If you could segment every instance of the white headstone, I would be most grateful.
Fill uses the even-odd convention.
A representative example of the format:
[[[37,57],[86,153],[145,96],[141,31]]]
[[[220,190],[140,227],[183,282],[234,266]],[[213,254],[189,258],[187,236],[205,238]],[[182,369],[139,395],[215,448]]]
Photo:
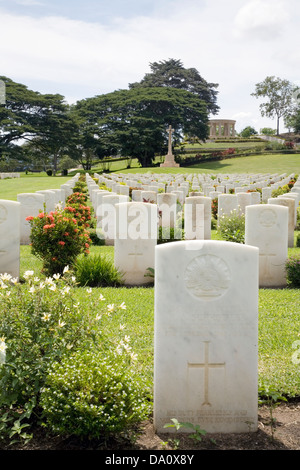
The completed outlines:
[[[157,195],[157,201],[159,221],[159,225],[163,227],[167,227],[174,228],[176,224],[177,208],[177,198],[175,194],[171,193],[163,193]]]
[[[291,198],[286,198],[280,197],[282,198],[276,197],[278,198],[269,198],[268,200],[268,204],[278,204],[283,206],[288,207],[289,214],[288,217],[288,247],[292,248],[293,246],[294,248],[294,224],[295,204],[295,200]]]
[[[257,247],[259,248],[259,287],[280,287],[286,285],[286,278],[285,267],[288,251],[288,208],[279,205],[269,204],[255,205],[246,207],[245,222],[245,244]]]
[[[44,207],[45,198],[43,194],[33,193],[21,193],[17,195],[17,200],[20,204],[20,244],[25,245],[29,244],[30,242],[31,224],[25,219],[29,216],[36,217],[39,213],[40,210],[43,211]]]
[[[184,212],[184,235],[186,240],[204,240],[204,210],[203,197],[188,197],[185,199]]]
[[[143,285],[152,282],[152,278],[147,276],[149,273],[148,268],[154,269],[155,247],[157,243],[157,205],[149,203],[131,202],[116,204],[116,234],[114,252],[114,263],[116,268],[123,273],[123,278],[125,285]]]
[[[99,238],[105,239],[105,245],[114,245],[115,241],[116,234],[115,230],[116,220],[116,204],[123,203],[128,201],[129,197],[124,195],[120,195],[110,194],[102,197],[102,202],[97,208],[96,219],[97,217],[97,227],[96,231]]]
[[[56,205],[55,199],[55,195],[54,191],[48,190],[40,190],[35,192],[38,194],[43,194],[45,198],[46,212],[48,213],[55,210],[55,203]]]
[[[20,203],[14,201],[0,200],[0,273],[4,274],[6,273],[15,278],[19,278],[20,266]]]
[[[155,261],[155,320],[154,365],[154,426],[156,432],[169,432],[163,427],[174,417],[180,422],[189,422],[211,433],[248,432],[257,430],[257,397],[258,353],[257,349],[258,337],[257,327],[258,319],[258,249],[235,243],[218,241],[196,241],[170,243],[157,246]]]

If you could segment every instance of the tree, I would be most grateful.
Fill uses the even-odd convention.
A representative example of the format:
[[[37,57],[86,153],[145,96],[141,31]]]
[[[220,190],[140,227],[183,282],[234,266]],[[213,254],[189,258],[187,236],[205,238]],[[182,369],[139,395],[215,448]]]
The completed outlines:
[[[260,132],[262,135],[271,136],[272,136],[276,134],[276,129],[274,129],[267,127],[265,127],[261,129]]]
[[[167,149],[167,134],[166,129],[170,124],[175,130],[175,140],[180,141],[185,133],[196,136],[202,140],[206,138],[208,134],[207,104],[193,94],[185,90],[162,87],[135,87],[129,90],[119,90],[105,95],[101,95],[78,102],[73,111],[79,124],[82,148],[87,148],[86,142],[89,136],[89,148],[93,150],[95,155],[105,156],[113,153],[137,158],[144,167],[151,164],[156,154],[163,154]]]
[[[290,82],[288,80],[277,78],[273,76],[268,76],[264,81],[255,85],[255,92],[250,95],[259,98],[268,98],[268,101],[260,104],[261,115],[277,119],[277,135],[279,135],[279,122],[281,118],[288,114],[293,106],[293,94],[297,88]]]
[[[258,134],[257,133],[257,132],[253,127],[249,126],[245,127],[240,133],[240,136],[245,138],[249,138],[250,136]]]
[[[70,120],[69,107],[64,101],[64,97],[58,94],[54,95],[47,94],[43,95],[37,92],[28,89],[25,85],[17,83],[6,77],[0,77],[5,84],[6,92],[6,97],[5,104],[0,105],[0,158],[5,155],[13,158],[26,160],[28,157],[28,146],[24,147],[22,144],[26,142],[30,143],[31,148],[40,149],[46,156],[51,158],[55,171],[57,166],[57,161],[62,149],[69,145],[76,128],[74,121]]]
[[[185,68],[180,60],[170,59],[168,61],[154,62],[150,64],[151,73],[146,74],[140,82],[129,84],[129,88],[131,89],[139,87],[167,87],[184,90],[195,94],[198,98],[206,103],[208,113],[217,114],[219,110],[219,106],[216,105],[218,91],[217,93],[216,89],[219,85],[214,83],[209,83],[201,77],[198,71],[194,68]]]

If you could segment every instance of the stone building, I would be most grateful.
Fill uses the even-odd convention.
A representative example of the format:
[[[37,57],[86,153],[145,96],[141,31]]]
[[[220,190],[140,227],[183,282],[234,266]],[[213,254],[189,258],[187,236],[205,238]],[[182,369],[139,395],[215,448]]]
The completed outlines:
[[[236,121],[234,120],[222,119],[214,119],[209,121],[208,123],[210,130],[209,138],[211,139],[223,137],[226,138],[235,137],[235,125]]]

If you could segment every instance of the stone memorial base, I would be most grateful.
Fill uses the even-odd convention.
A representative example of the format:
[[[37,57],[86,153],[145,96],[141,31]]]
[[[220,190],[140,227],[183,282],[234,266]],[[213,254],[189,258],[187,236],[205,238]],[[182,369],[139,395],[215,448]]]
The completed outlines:
[[[160,164],[160,167],[180,167],[180,165],[175,162],[174,155],[170,152],[166,155],[164,163]]]
[[[179,167],[180,165],[174,162],[165,162],[161,164],[160,163],[160,167]]]

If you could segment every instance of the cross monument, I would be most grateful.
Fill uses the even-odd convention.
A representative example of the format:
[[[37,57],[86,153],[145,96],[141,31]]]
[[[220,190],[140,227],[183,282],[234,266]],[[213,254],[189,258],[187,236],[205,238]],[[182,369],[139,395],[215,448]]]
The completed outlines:
[[[169,133],[168,142],[168,154],[166,155],[164,163],[160,164],[161,167],[179,167],[179,164],[175,163],[174,155],[172,153],[172,134],[174,131],[174,130],[171,125],[170,125],[166,131]]]

